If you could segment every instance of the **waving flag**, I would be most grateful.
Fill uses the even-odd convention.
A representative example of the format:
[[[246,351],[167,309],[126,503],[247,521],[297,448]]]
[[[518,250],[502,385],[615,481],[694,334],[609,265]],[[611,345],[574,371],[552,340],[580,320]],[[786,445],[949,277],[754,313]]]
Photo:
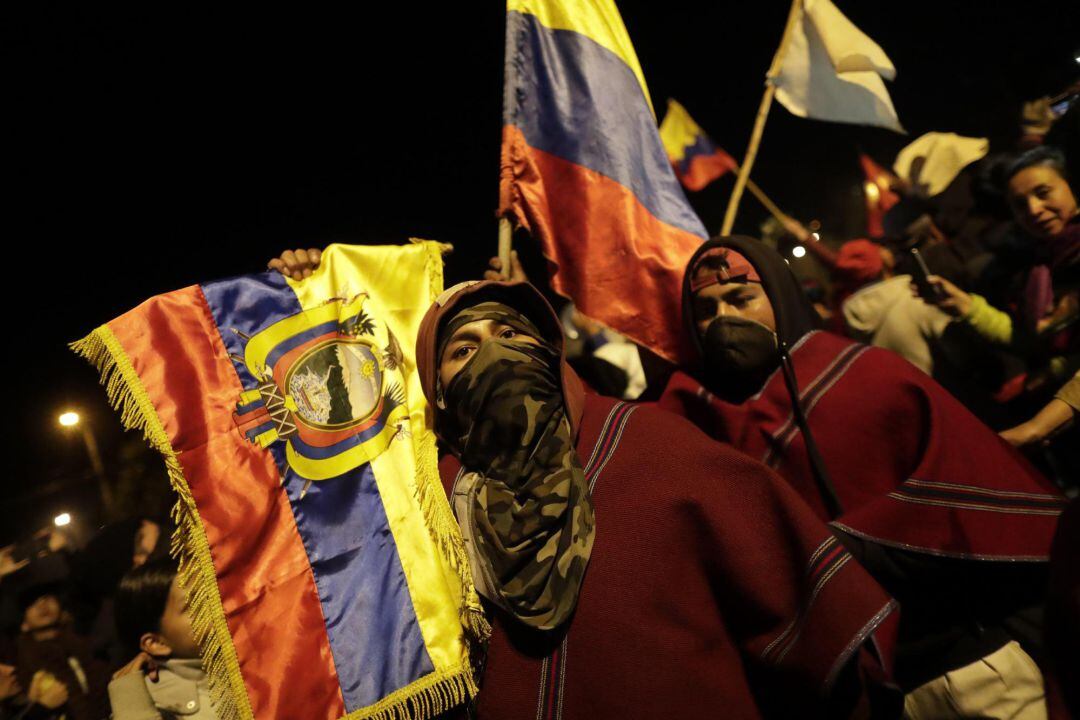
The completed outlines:
[[[867,235],[872,238],[880,238],[884,236],[884,215],[900,201],[900,197],[892,188],[899,183],[898,179],[893,173],[879,165],[864,153],[860,153],[859,159],[865,178],[863,186],[866,211]]]
[[[661,142],[643,74],[617,9],[611,0],[509,0],[507,14],[503,138],[500,183],[500,213],[512,215],[539,240],[554,269],[552,284],[557,291],[571,297],[580,311],[668,358],[675,359],[679,330],[681,277],[688,259],[707,233],[683,194]]]
[[[689,190],[698,191],[728,172],[737,169],[737,162],[727,153],[716,145],[691,117],[684,107],[673,99],[669,99],[666,113],[659,129],[661,140],[680,182]]]
[[[895,67],[880,46],[860,30],[829,0],[804,0],[778,75],[775,79],[776,97],[793,115],[828,121],[877,126],[904,133],[883,80],[894,80],[896,73]]]
[[[973,138],[960,136],[954,133],[929,132],[921,136],[898,152],[893,168],[921,197],[932,197],[944,191],[956,178],[964,168],[986,156],[989,151],[989,141],[985,138]]]
[[[438,243],[422,242],[404,247],[330,246],[313,276],[298,283],[271,272],[196,285],[155,297],[103,326],[72,347],[100,369],[110,397],[127,427],[140,429],[164,458],[176,492],[179,531],[174,543],[219,717],[305,719],[431,717],[465,701],[477,689],[468,660],[467,638],[482,636],[488,631],[469,575],[460,534],[438,480],[434,439],[425,424],[426,407],[414,363],[414,341],[421,316],[443,287]]]

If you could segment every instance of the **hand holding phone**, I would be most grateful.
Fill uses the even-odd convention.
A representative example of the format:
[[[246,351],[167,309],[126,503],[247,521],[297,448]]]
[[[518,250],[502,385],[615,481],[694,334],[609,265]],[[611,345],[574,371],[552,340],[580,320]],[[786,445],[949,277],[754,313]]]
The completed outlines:
[[[920,297],[929,302],[936,305],[948,299],[948,295],[939,283],[932,282],[930,278],[932,274],[917,248],[911,248],[910,253],[915,261],[915,266],[913,272],[913,278]]]

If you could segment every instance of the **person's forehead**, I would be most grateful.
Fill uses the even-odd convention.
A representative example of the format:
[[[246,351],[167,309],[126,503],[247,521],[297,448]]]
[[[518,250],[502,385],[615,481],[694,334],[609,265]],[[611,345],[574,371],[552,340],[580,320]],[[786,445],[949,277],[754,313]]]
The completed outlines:
[[[1025,192],[1045,184],[1053,184],[1064,181],[1060,175],[1053,167],[1042,165],[1034,165],[1017,172],[1008,180],[1008,187],[1015,192]]]
[[[481,334],[492,327],[502,324],[498,319],[492,318],[482,318],[462,324],[453,330],[449,339],[449,342],[459,339],[476,335]]]
[[[740,281],[728,281],[728,282],[712,284],[694,291],[693,297],[710,298],[718,298],[735,291],[757,288],[761,288],[760,283]]]

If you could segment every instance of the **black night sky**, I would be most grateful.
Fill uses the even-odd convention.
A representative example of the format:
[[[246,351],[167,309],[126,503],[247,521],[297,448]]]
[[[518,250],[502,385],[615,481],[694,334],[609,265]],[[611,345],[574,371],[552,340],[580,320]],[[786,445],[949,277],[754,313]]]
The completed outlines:
[[[197,7],[149,3],[127,10],[28,2],[6,10],[8,71],[4,87],[6,193],[4,273],[7,279],[5,471],[0,482],[0,543],[47,521],[56,510],[75,508],[90,471],[81,442],[56,426],[57,412],[71,405],[85,414],[101,440],[108,464],[120,431],[91,370],[64,346],[149,296],[215,277],[257,271],[284,248],[318,246],[332,242],[397,243],[412,235],[449,242],[458,248],[446,267],[448,283],[478,275],[494,250],[501,101],[504,4],[476,2],[405,4],[377,16],[362,2],[343,10]],[[891,56],[899,75],[889,88],[908,137],[870,128],[800,120],[774,105],[753,176],[781,206],[799,218],[819,218],[837,233],[857,232],[861,205],[857,156],[860,149],[887,166],[901,146],[930,129],[991,138],[993,145],[1006,148],[1014,140],[1021,101],[1057,92],[1076,78],[1080,25],[1075,0],[1011,2],[948,0],[871,3],[837,0],[837,5]],[[659,112],[668,96],[679,99],[719,144],[740,159],[789,3],[669,2],[619,3]],[[727,177],[691,199],[710,230],[718,229],[731,182]],[[747,198],[737,226],[752,234],[765,213]]]

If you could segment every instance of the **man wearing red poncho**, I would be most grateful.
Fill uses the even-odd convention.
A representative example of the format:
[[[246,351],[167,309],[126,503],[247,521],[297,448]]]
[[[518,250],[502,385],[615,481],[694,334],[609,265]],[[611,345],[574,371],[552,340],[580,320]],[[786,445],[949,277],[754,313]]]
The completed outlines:
[[[444,479],[465,538],[475,582],[495,620],[475,713],[482,718],[626,718],[679,716],[728,718],[886,716],[899,709],[871,678],[882,673],[877,640],[888,648],[893,604],[798,496],[763,465],[711,440],[685,420],[654,409],[587,394],[564,359],[559,321],[540,294],[526,283],[482,282],[455,286],[441,296],[422,322],[417,345],[417,366],[439,436],[459,462],[443,462]]]
[[[1025,461],[932,380],[896,355],[815,330],[814,315],[790,270],[777,252],[750,238],[717,238],[702,245],[690,261],[684,282],[686,336],[695,358],[687,373],[673,375],[659,406],[687,417],[713,437],[725,441],[777,471],[834,528],[845,545],[902,604],[896,676],[909,693],[906,711],[910,717],[957,716],[1045,716],[1042,679],[1027,653],[1038,655],[1045,565],[1058,515],[1064,504],[1060,494]]]

